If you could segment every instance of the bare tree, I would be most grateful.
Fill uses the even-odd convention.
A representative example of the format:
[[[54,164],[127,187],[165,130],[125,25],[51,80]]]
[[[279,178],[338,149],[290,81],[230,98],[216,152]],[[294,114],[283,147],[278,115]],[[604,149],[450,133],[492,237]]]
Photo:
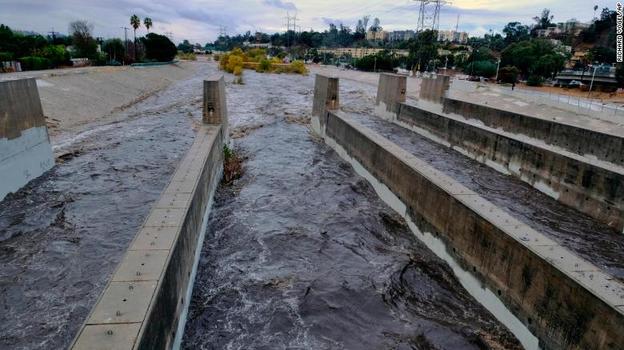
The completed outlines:
[[[69,31],[73,38],[73,43],[76,53],[79,57],[83,57],[92,58],[97,52],[97,43],[92,35],[93,25],[83,20],[79,20],[70,23],[69,27]]]

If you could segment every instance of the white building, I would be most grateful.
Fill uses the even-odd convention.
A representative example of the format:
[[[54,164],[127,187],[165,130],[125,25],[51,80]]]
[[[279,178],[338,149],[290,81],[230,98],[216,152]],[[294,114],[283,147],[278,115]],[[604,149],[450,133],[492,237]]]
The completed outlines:
[[[400,31],[394,31],[389,33],[389,41],[407,41],[411,39],[415,38],[416,33],[412,30],[402,30]]]
[[[457,32],[453,30],[442,30],[438,31],[438,41],[449,42],[451,42],[463,44],[467,43],[468,39],[468,33],[464,32]]]

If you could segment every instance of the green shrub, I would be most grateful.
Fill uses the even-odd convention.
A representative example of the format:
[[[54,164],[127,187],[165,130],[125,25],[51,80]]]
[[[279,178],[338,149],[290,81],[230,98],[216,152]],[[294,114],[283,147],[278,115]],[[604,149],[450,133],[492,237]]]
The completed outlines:
[[[178,52],[176,46],[172,43],[168,37],[161,35],[153,33],[149,33],[143,38],[141,40],[145,48],[145,55],[146,59],[152,60],[160,62],[168,62],[173,60]]]
[[[195,53],[191,53],[179,52],[177,56],[179,59],[184,60],[196,61],[197,59],[196,55]]]
[[[465,73],[475,76],[481,76],[486,78],[495,76],[496,74],[497,65],[490,61],[477,61],[472,63],[468,64],[464,70]]]
[[[64,45],[51,45],[44,48],[41,53],[41,56],[50,60],[52,66],[56,67],[60,65],[67,64],[69,63],[70,55],[66,50]]]
[[[32,56],[26,56],[28,57],[23,57],[19,59],[21,66],[23,70],[41,70],[50,68],[51,64],[50,60],[46,58],[42,57]]]
[[[303,61],[296,60],[291,63],[289,69],[290,67],[290,72],[293,73],[299,74],[306,75],[308,72]]]
[[[260,60],[258,65],[256,69],[256,71],[261,73],[264,72],[270,72],[272,69],[272,64],[267,58]]]
[[[11,61],[13,60],[13,53],[9,52],[0,52],[0,62]]]
[[[513,83],[517,81],[517,78],[520,72],[520,70],[514,66],[506,66],[502,68],[500,68],[498,76],[499,81],[503,82],[504,83]]]
[[[541,86],[543,82],[543,78],[541,76],[534,74],[533,74],[529,76],[527,80],[527,85],[530,86]]]

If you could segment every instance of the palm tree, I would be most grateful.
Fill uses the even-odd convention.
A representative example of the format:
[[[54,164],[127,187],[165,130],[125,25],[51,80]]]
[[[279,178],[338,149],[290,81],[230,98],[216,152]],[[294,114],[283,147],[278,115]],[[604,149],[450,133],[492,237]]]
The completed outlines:
[[[136,30],[140,27],[141,23],[141,21],[139,17],[135,14],[130,17],[130,23],[134,30],[134,58],[136,62],[137,57],[136,38]]]
[[[154,26],[153,25],[152,19],[148,17],[147,16],[144,20],[144,25],[146,28],[149,34],[149,31],[150,27]]]

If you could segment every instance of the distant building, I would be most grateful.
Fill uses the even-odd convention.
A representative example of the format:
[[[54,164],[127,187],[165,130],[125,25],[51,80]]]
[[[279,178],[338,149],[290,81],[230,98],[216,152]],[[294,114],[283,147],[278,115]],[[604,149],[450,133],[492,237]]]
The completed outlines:
[[[271,43],[255,43],[247,42],[247,41],[242,43],[244,47],[257,48],[261,48],[268,49],[272,47]]]
[[[401,41],[407,41],[411,39],[415,38],[415,31],[411,30],[403,30],[399,31],[394,31],[389,33],[389,41],[394,41],[392,42]]]
[[[557,28],[561,31],[565,33],[570,33],[574,34],[575,32],[579,32],[587,28],[591,25],[588,23],[579,22],[578,20],[574,19],[570,19],[569,21],[563,22],[557,24]]]
[[[536,36],[539,38],[549,38],[554,37],[564,32],[558,27],[549,27],[545,29],[540,29],[536,30]]]
[[[338,57],[344,57],[349,56],[358,59],[368,55],[373,55],[385,49],[379,48],[373,48],[360,47],[356,48],[345,48],[323,49],[317,49],[320,54],[326,53],[330,53]],[[409,52],[408,50],[389,50],[397,55],[402,56],[408,56]]]
[[[468,39],[468,33],[464,32],[459,32],[452,30],[442,30],[438,31],[438,41],[446,42],[450,42],[463,44],[467,43]]]
[[[375,41],[384,41],[388,40],[389,34],[388,32],[382,30],[380,31],[373,31],[369,30],[366,35],[366,40]]]

